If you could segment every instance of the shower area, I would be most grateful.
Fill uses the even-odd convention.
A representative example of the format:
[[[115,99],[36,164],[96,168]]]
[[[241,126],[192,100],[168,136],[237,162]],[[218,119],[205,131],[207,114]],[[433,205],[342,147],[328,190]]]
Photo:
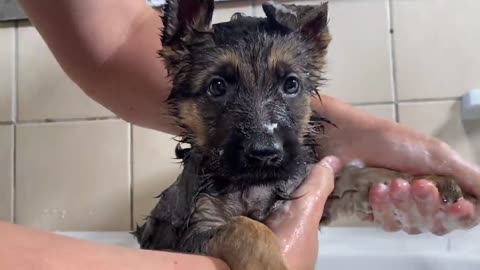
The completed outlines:
[[[73,237],[132,248],[139,248],[129,232],[136,223],[140,224],[157,201],[154,197],[171,184],[179,173],[179,164],[173,159],[176,142],[169,135],[130,124],[89,98],[66,76],[44,41],[14,0],[0,0],[0,220],[29,226]],[[411,127],[445,141],[469,161],[480,163],[480,39],[480,0],[330,0],[330,27],[333,39],[329,53],[327,71],[328,83],[322,91],[376,116]],[[388,233],[355,220],[346,220],[320,231],[317,269],[354,270],[425,270],[461,270],[480,269],[480,229],[457,231],[442,237],[426,234],[411,236],[401,233]],[[234,12],[264,17],[260,0],[216,1],[214,23],[228,20]],[[280,1],[280,2],[306,4],[324,2],[319,0]],[[163,1],[146,1],[153,7],[158,7]]]

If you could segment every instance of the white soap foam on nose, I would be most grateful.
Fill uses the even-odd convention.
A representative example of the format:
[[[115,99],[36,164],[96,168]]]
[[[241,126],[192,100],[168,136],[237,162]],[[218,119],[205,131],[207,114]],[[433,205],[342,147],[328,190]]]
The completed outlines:
[[[268,123],[270,124],[265,124],[264,127],[271,133],[275,132],[274,131],[278,126],[278,124],[276,123]]]

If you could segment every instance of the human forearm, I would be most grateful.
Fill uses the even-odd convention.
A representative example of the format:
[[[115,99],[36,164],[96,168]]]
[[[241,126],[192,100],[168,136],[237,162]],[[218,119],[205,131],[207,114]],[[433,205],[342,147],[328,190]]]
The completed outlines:
[[[66,269],[74,270],[78,269],[113,270],[133,269],[138,270],[170,269],[181,270],[199,269],[206,270],[228,270],[228,268],[222,261],[208,257],[152,251],[137,250],[120,247],[103,245],[86,241],[74,239],[24,227],[0,222],[1,239],[0,244],[0,269],[13,269],[20,270],[43,269],[55,270]]]
[[[418,132],[411,128],[373,116],[338,100],[330,97],[322,96],[322,104],[317,100],[313,102],[313,107],[335,123],[339,128],[327,125],[326,131],[327,139],[322,144],[322,150],[327,154],[337,155],[345,161],[359,159],[369,166],[379,166],[417,175],[428,174],[440,174],[454,176],[465,191],[471,192],[480,198],[480,172],[479,168],[463,159],[445,143],[431,136]]]
[[[328,144],[322,145],[326,154],[335,154],[342,157],[344,160],[361,159],[365,164],[370,165],[382,166],[414,173],[424,173],[417,170],[424,170],[427,172],[431,170],[432,163],[427,155],[417,153],[425,158],[415,161],[416,166],[411,165],[409,160],[403,160],[399,162],[398,158],[393,157],[389,159],[378,159],[379,156],[386,152],[398,155],[405,156],[407,151],[413,150],[426,152],[427,149],[432,149],[440,145],[439,141],[431,137],[413,131],[406,127],[400,127],[396,123],[379,118],[366,113],[345,103],[330,97],[322,96],[322,104],[316,100],[314,103],[314,109],[321,112],[338,127],[326,124],[326,132]],[[418,166],[418,162],[424,162],[427,167],[423,166]],[[410,149],[414,142],[416,149]]]
[[[142,0],[68,0],[64,1],[38,0],[34,1],[20,0],[21,5],[32,23],[39,32],[60,65],[66,73],[85,93],[120,117],[135,124],[175,134],[179,133],[169,116],[165,102],[170,92],[170,86],[163,63],[157,56],[157,50],[161,49],[160,33],[162,25],[159,15]]]

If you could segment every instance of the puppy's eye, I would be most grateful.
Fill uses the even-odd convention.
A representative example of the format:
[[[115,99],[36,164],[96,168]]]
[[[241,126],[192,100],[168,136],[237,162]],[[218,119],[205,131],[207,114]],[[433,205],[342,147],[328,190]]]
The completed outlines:
[[[208,94],[213,97],[217,97],[221,96],[225,94],[227,90],[226,83],[221,79],[213,79],[210,83],[210,84],[207,91]]]
[[[288,77],[285,81],[283,87],[283,92],[288,95],[294,95],[298,93],[300,89],[300,85],[298,79],[294,77]]]

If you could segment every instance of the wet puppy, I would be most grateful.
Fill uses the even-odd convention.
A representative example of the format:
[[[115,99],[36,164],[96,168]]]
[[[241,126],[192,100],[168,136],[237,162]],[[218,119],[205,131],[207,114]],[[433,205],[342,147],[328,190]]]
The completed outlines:
[[[227,22],[211,25],[214,0],[168,0],[162,11],[164,27],[162,38],[163,47],[159,52],[166,65],[173,87],[168,101],[179,124],[184,130],[175,154],[183,161],[183,170],[176,182],[159,196],[159,201],[144,224],[134,232],[142,248],[210,255],[224,260],[233,270],[264,269],[286,269],[275,236],[263,223],[270,214],[287,200],[308,174],[310,166],[323,156],[318,151],[317,139],[321,134],[323,125],[332,123],[311,109],[310,100],[318,96],[317,90],[322,86],[325,57],[331,38],[328,28],[328,4],[310,5],[287,5],[270,2],[262,4],[266,18],[249,17],[237,13]],[[342,215],[370,216],[371,212],[368,202],[368,187],[378,181],[386,182],[401,175],[385,169],[348,166],[338,178],[336,188],[328,202],[322,223],[327,224]],[[438,178],[439,187],[455,198],[462,194],[452,180]],[[404,175],[407,180],[413,177]]]

